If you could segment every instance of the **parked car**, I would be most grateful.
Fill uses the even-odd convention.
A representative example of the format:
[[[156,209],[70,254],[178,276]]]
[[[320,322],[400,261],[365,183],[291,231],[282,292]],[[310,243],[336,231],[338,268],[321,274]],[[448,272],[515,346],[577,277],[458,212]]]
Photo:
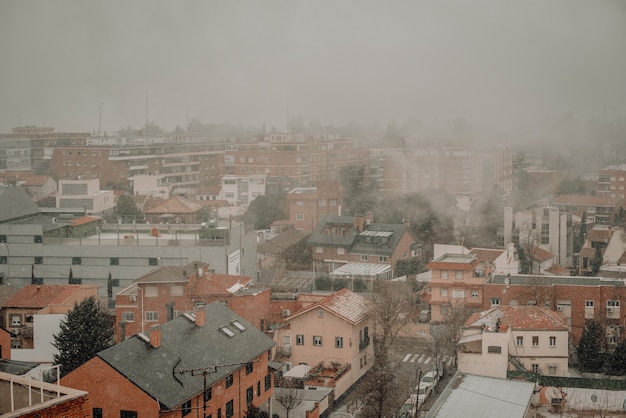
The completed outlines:
[[[421,378],[421,382],[424,383],[424,382],[429,384],[433,389],[437,384],[439,380],[439,377],[436,371],[432,370],[427,373]]]
[[[411,418],[415,417],[416,413],[416,408],[415,401],[410,396],[404,403],[400,409],[396,414],[396,418]]]
[[[421,310],[419,314],[418,321],[422,323],[430,322],[431,318],[431,314],[430,310]]]
[[[420,382],[420,383],[417,388],[416,386],[417,396],[417,405],[418,409],[422,406],[427,399],[428,399],[432,392],[432,386],[427,382]]]

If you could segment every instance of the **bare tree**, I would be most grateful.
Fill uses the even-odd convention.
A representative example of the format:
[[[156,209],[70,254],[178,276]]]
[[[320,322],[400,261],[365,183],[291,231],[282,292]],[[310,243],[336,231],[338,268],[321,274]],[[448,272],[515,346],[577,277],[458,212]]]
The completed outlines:
[[[275,387],[274,393],[274,397],[278,402],[286,411],[286,417],[289,418],[290,412],[301,404],[303,400],[303,391],[293,384],[288,380],[283,379],[280,387]]]
[[[463,305],[454,305],[449,307],[444,322],[435,327],[431,327],[432,338],[433,342],[432,348],[433,352],[433,356],[436,360],[436,367],[441,367],[441,361],[444,356],[450,356],[454,358],[454,366],[457,362],[457,347],[463,326],[471,314],[471,310]]]

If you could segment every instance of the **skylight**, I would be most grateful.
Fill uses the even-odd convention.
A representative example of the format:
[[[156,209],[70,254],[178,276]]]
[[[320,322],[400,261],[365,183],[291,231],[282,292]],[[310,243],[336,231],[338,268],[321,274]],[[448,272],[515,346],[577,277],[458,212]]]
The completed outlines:
[[[246,327],[237,320],[235,320],[231,322],[232,325],[240,331],[242,332],[246,330]]]
[[[234,337],[235,333],[227,326],[222,326],[221,328],[220,326],[220,331],[221,331],[226,335],[231,338]]]

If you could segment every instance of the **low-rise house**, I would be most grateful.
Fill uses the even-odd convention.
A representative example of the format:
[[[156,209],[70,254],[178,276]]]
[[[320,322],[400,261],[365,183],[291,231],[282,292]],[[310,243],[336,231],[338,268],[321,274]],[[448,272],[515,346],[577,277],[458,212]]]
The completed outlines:
[[[10,418],[66,417],[79,418],[88,418],[93,416],[91,411],[88,393],[81,390],[35,380],[25,376],[18,376],[0,371],[0,416]]]
[[[372,340],[374,327],[372,312],[372,302],[363,296],[347,289],[343,289],[306,306],[284,319],[286,324],[275,331],[274,339],[277,343],[277,359],[290,365],[307,365],[311,367],[308,373],[306,385],[315,386],[334,387],[336,400],[342,395],[372,367],[375,359]]]
[[[170,418],[184,416],[243,417],[249,405],[267,408],[273,392],[273,375],[268,364],[274,341],[218,301],[203,307],[191,314],[182,315],[165,324],[153,326],[149,333],[141,333],[101,352],[88,362],[61,378],[61,384],[89,392],[93,415],[105,418],[131,417],[165,417]]]
[[[114,211],[115,203],[114,194],[112,190],[100,190],[100,180],[97,178],[86,180],[59,180],[58,189],[56,196],[56,209],[74,209],[83,210],[85,214],[99,216],[103,216]]]
[[[134,283],[116,294],[116,340],[122,342],[125,338],[147,330],[151,325],[162,324],[186,312],[190,312],[195,308],[216,301],[220,301],[258,328],[263,328],[262,324],[266,319],[269,309],[270,289],[249,287],[253,280],[249,277],[214,273],[210,271],[208,264],[196,261],[183,266],[162,266],[135,280]]]
[[[597,225],[588,232],[584,243],[579,254],[578,275],[589,275],[594,273],[594,264],[599,270],[602,266],[622,264],[620,262],[626,251],[626,240],[623,229],[618,227],[610,227],[606,225]]]
[[[469,254],[477,254],[479,264],[476,270],[481,274],[488,277],[494,274],[517,274],[519,269],[519,260],[516,253],[515,247],[513,243],[508,243],[506,250],[482,248],[472,248],[469,252]]]
[[[68,312],[74,308],[76,304],[90,297],[98,298],[98,286],[92,285],[27,285],[4,303],[3,312],[8,329],[12,333],[11,351],[12,360],[33,361],[44,363],[51,363],[56,350],[51,344],[54,334],[59,332],[60,323],[65,319]]]
[[[367,215],[345,216],[329,216],[324,218],[308,239],[307,245],[311,249],[315,270],[332,272],[343,265],[353,262],[371,264],[373,269],[377,266],[386,267],[384,274],[378,274],[384,278],[393,278],[398,261],[411,258],[417,256],[419,247],[415,238],[406,224],[397,224],[375,223],[372,213]]]
[[[563,377],[568,375],[568,327],[563,314],[535,306],[499,306],[486,311],[475,313],[466,321],[458,346],[458,367],[461,372],[477,375],[506,379],[508,370],[522,369],[534,373]]]
[[[185,224],[199,224],[207,219],[207,210],[204,205],[179,196],[175,196],[166,200],[152,199],[144,207],[145,220],[152,224],[178,223]]]

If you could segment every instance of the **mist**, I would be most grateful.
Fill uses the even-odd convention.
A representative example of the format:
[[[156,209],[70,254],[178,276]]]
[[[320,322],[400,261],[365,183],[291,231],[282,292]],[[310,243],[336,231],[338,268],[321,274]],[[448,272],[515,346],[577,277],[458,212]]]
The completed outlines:
[[[417,121],[425,126],[437,126],[461,120],[478,131],[516,132],[571,111],[584,116],[624,117],[626,105],[626,3],[618,0],[595,2],[574,0],[540,1],[400,1],[383,3],[374,1],[210,1],[118,1],[96,2],[31,0],[0,4],[0,50],[2,54],[0,85],[0,133],[19,125],[53,126],[58,131],[114,131],[127,126],[140,127],[148,120],[168,130],[187,125],[190,120],[285,128],[293,116],[329,124],[384,124]]]

